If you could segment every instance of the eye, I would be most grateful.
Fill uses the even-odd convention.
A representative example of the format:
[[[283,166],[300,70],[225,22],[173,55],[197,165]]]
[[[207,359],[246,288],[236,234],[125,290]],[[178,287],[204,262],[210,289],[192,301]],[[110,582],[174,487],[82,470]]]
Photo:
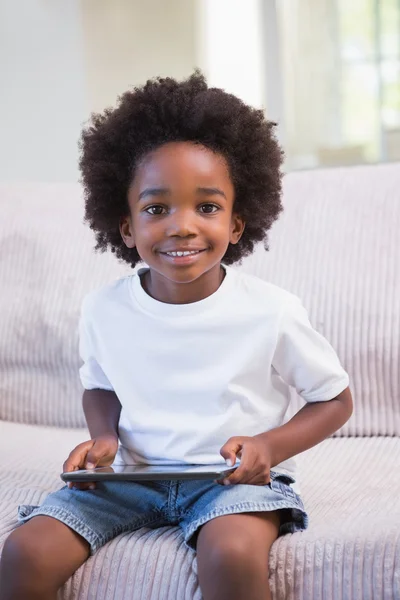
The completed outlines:
[[[202,204],[200,207],[200,212],[202,212],[204,214],[212,214],[218,211],[219,209],[219,207],[217,205],[209,203],[205,203],[207,204]]]
[[[163,214],[163,212],[165,209],[163,206],[159,205],[153,205],[144,209],[144,211],[151,215],[156,216]]]

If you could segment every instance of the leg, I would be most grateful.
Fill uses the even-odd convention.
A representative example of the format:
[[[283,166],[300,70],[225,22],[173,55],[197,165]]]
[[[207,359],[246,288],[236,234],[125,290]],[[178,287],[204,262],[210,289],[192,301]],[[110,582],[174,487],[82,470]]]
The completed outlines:
[[[232,514],[215,518],[204,525],[199,532],[197,543],[199,583],[205,600],[270,600],[271,596],[268,581],[268,568],[269,552],[273,543],[278,537],[280,522],[279,512],[272,512]]]
[[[51,517],[45,516],[37,516],[13,531],[6,541],[4,547],[0,567],[0,600],[56,600],[58,590],[86,560],[89,555],[89,545],[83,538],[61,522]]]

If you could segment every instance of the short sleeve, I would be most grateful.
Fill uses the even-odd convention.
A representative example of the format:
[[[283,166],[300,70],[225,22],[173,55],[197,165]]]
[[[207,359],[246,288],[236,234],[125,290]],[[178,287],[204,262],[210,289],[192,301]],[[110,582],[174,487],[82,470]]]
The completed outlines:
[[[299,395],[308,402],[324,401],[333,399],[349,386],[349,377],[341,365],[337,355],[327,340],[312,327],[305,309],[298,298],[294,297],[286,306],[282,315],[278,337],[272,365],[280,377],[289,385],[295,388]]]
[[[83,302],[79,324],[79,353],[83,363],[79,370],[80,379],[83,386],[86,390],[97,389],[102,389],[110,391],[114,390],[96,359],[96,345],[92,330],[87,321],[86,313]]]

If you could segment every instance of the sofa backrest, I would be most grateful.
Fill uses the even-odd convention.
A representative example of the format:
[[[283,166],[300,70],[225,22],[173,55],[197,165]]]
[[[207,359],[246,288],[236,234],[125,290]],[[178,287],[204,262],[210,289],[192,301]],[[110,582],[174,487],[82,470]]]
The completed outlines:
[[[331,342],[349,373],[355,402],[355,414],[338,435],[400,435],[400,429],[400,245],[398,241],[400,226],[400,165],[393,164],[377,166],[293,173],[286,176],[284,187],[284,213],[270,233],[270,253],[260,247],[238,267],[283,287],[300,296],[309,312],[312,323]],[[79,364],[77,325],[82,298],[90,290],[116,278],[131,273],[130,267],[119,263],[112,254],[95,254],[93,234],[83,222],[83,200],[79,184],[2,185],[0,190],[0,419],[31,423],[69,427],[85,426],[80,400],[82,391],[78,375]],[[293,393],[292,413],[301,405],[300,399]]]
[[[0,230],[0,419],[27,423],[71,427],[86,426],[81,405],[82,391],[78,373],[80,362],[78,350],[78,323],[81,301],[88,291],[132,271],[129,266],[121,266],[113,255],[93,253],[94,236],[88,227],[83,224],[83,211],[84,203],[80,186],[76,184],[29,184],[23,185],[0,185],[1,222]]]
[[[400,435],[400,164],[378,165],[292,173],[285,178],[284,193],[284,212],[270,233],[270,253],[260,248],[241,265],[246,271],[268,280],[298,295],[308,310],[312,324],[333,345],[350,376],[355,408],[352,418],[337,435]],[[296,412],[303,403],[294,392],[291,413]]]

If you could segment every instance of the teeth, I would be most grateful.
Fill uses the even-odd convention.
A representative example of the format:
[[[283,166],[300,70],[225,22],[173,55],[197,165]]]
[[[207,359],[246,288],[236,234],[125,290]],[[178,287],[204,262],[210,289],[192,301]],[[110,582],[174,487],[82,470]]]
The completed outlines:
[[[187,256],[199,253],[200,251],[178,251],[174,252],[166,252],[167,255],[175,257],[178,256]]]

